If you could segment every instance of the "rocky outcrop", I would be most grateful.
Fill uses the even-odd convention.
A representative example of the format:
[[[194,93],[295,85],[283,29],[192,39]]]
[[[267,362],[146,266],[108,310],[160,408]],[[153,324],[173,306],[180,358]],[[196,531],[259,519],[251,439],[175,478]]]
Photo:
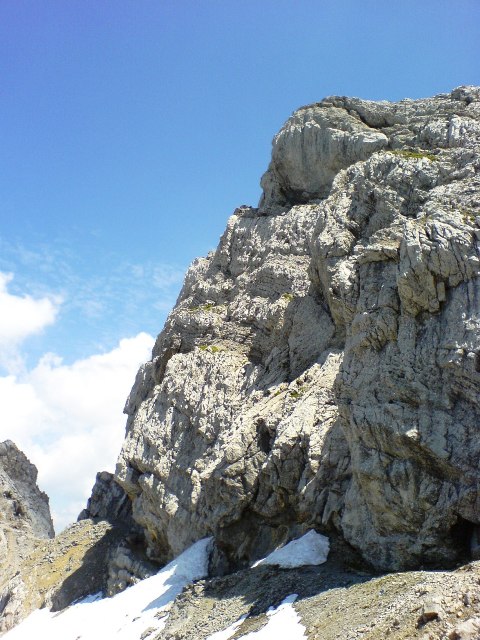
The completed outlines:
[[[192,265],[177,306],[156,343],[153,360],[140,371],[126,408],[130,415],[126,440],[117,469],[117,477],[132,498],[134,518],[146,529],[151,556],[163,562],[199,538],[214,532],[220,556],[227,562],[245,562],[266,552],[314,520],[328,524],[337,517],[349,474],[349,451],[338,425],[338,415],[332,389],[341,361],[335,328],[324,302],[311,285],[308,272],[310,262],[308,236],[316,221],[316,212],[311,206],[296,207],[283,216],[257,217],[255,210],[242,209],[232,218],[216,253]]]
[[[19,564],[33,546],[35,539],[53,537],[54,533],[47,495],[39,490],[37,483],[37,469],[17,447],[12,441],[8,440],[0,444],[0,586],[15,572]]]
[[[379,127],[389,136],[392,152],[374,154],[369,160],[353,165],[337,178],[327,202],[326,219],[318,222],[314,233],[312,263],[314,275],[327,301],[337,328],[345,331],[344,359],[335,386],[335,394],[352,460],[352,479],[345,497],[341,528],[344,537],[376,565],[387,569],[457,560],[460,551],[467,548],[480,521],[480,431],[480,304],[479,259],[480,219],[479,174],[480,116],[479,89],[463,88],[436,99],[396,105],[358,105],[358,101],[334,100],[335,104],[358,111],[363,121]]]
[[[111,527],[90,523],[68,529],[55,539],[49,504],[49,498],[37,487],[37,469],[17,447],[13,442],[8,440],[0,444],[0,633],[7,631],[35,609],[45,606],[63,608],[79,597],[100,590],[106,582],[107,575],[105,555],[110,548],[118,545],[123,538],[111,532]]]
[[[19,619],[16,615],[19,605],[23,601],[25,594],[24,584],[20,575],[21,568],[39,542],[43,539],[53,538],[54,533],[47,495],[37,487],[37,469],[17,447],[11,440],[0,443],[0,632],[11,627]]]
[[[127,495],[123,489],[115,480],[113,474],[105,471],[97,473],[96,480],[86,507],[78,516],[78,521],[90,520],[97,524],[105,521],[113,525],[113,532],[116,536],[116,543],[109,546],[107,557],[104,561],[105,580],[101,587],[108,596],[112,596],[128,587],[152,575],[158,571],[158,565],[149,562],[145,554],[145,541],[143,530],[132,518],[132,505]]]
[[[86,507],[78,516],[78,520],[91,519],[97,522],[103,520],[135,524],[131,520],[131,504],[127,495],[123,489],[115,480],[113,474],[107,471],[97,472],[96,480]]]
[[[131,504],[123,489],[114,481],[113,475],[106,472],[99,473],[86,509],[81,513],[81,521],[69,527],[55,538],[47,498],[36,486],[37,470],[11,441],[0,444],[0,538],[1,542],[0,607],[0,633],[7,631],[36,609],[44,607],[60,610],[82,597],[102,591],[111,594],[157,571],[145,558],[143,536],[131,516]]]
[[[146,531],[150,558],[165,562],[202,536],[215,535],[217,572],[245,565],[287,539],[312,527],[340,535],[375,566],[388,569],[453,562],[475,550],[480,522],[479,424],[480,404],[480,195],[480,88],[464,87],[429,99],[391,103],[334,96],[296,111],[273,141],[272,162],[262,181],[264,192],[258,208],[243,206],[235,211],[216,251],[192,263],[179,299],[155,345],[152,360],[140,369],[126,406],[127,432],[115,475],[132,499],[134,518]]]

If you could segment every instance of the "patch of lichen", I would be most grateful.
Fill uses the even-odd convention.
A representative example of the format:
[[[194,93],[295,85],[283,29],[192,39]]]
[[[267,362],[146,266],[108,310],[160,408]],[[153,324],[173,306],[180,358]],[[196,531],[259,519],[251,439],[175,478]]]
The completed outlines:
[[[307,389],[305,386],[302,386],[297,389],[293,390],[290,391],[290,397],[296,400],[303,396]]]
[[[217,305],[214,303],[205,303],[207,304],[196,306],[192,306],[187,309],[189,313],[208,312],[219,314],[223,313],[225,309],[224,305]]]
[[[439,159],[435,155],[422,150],[418,151],[403,149],[397,149],[393,150],[389,150],[388,153],[408,159],[427,159],[430,161],[436,161]]]
[[[468,224],[469,223],[474,223],[476,220],[477,215],[473,210],[469,209],[460,209],[459,211],[462,216],[464,222]]]
[[[210,353],[215,354],[221,352],[225,350],[223,347],[215,345],[211,345],[201,344],[200,343],[199,348],[202,351],[206,351]]]

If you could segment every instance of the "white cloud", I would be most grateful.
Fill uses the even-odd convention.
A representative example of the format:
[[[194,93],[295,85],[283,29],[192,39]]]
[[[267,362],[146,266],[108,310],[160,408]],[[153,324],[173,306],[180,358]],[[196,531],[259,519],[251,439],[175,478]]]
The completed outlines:
[[[126,288],[132,291],[132,296],[121,289],[122,275],[128,269],[122,268],[122,273],[111,278],[108,286],[75,286],[76,273],[62,280],[63,299],[48,292],[59,289],[60,282],[48,281],[42,286],[23,281],[30,294],[18,293],[11,285],[13,274],[0,271],[0,405],[3,411],[0,426],[0,440],[11,439],[24,451],[39,470],[38,486],[49,495],[57,531],[74,519],[85,505],[98,470],[113,470],[124,436],[125,418],[122,411],[139,365],[149,359],[154,341],[153,337],[130,326],[126,319],[139,317],[139,309],[151,311],[155,304],[147,304],[131,281]],[[84,357],[72,357],[71,351],[82,354],[88,346],[91,351],[103,351],[102,347],[92,349],[85,336],[97,335],[100,327],[108,334],[114,326],[116,335],[136,335],[119,341],[116,347],[106,352]],[[27,339],[55,323],[55,327],[42,337],[43,344],[53,337],[58,350],[70,360],[65,364],[61,357],[38,347],[40,343],[36,341],[36,351],[44,354],[40,359],[32,354]],[[181,272],[165,267],[163,282],[168,289]],[[134,279],[147,276],[151,289],[153,267],[138,268]],[[99,314],[99,326],[87,327],[86,334],[82,333],[88,319]],[[65,276],[69,275],[60,262],[58,268]],[[39,267],[45,267],[46,261],[39,261]],[[100,335],[96,343],[104,342]],[[34,359],[35,365],[26,365]]]
[[[13,274],[0,272],[0,364],[10,372],[18,371],[21,361],[18,348],[23,341],[30,336],[39,333],[46,327],[54,323],[60,303],[60,298],[46,297],[36,299],[28,295],[19,296],[9,293],[8,286],[13,278]]]
[[[95,355],[75,361],[71,366],[63,364],[61,358],[53,354],[46,354],[33,369],[18,376],[11,375],[0,378],[0,404],[2,408],[2,421],[0,425],[0,440],[11,439],[26,453],[39,470],[39,487],[49,495],[57,531],[73,520],[85,504],[94,481],[96,472],[102,470],[113,470],[124,436],[125,418],[122,414],[123,406],[133,383],[138,366],[149,358],[154,341],[153,337],[145,333],[140,333],[134,337],[122,339],[116,348],[107,353]]]
[[[0,235],[0,272],[15,272],[16,291],[28,292],[35,301],[46,299],[57,308],[61,296],[61,311],[58,315],[55,328],[25,346],[32,347],[24,355],[30,364],[38,359],[40,353],[51,350],[61,354],[68,362],[88,354],[111,348],[119,337],[135,335],[141,331],[156,333],[162,326],[180,291],[185,271],[184,266],[155,260],[147,260],[141,263],[128,260],[123,256],[104,251],[100,245],[90,243],[87,255],[81,248],[84,238],[76,235],[73,230],[68,237],[56,237],[54,241],[25,245],[8,241]],[[7,373],[17,373],[21,367],[11,353],[3,360],[11,365]],[[41,352],[40,340],[49,341],[49,345]],[[68,339],[69,334],[76,339]],[[73,249],[78,244],[79,250]]]

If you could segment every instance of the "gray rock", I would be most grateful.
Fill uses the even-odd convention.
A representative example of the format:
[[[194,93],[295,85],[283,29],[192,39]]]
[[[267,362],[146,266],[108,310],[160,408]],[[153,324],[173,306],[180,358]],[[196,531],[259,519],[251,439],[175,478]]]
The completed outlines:
[[[222,552],[236,562],[247,562],[287,538],[291,529],[325,515],[325,525],[336,518],[343,483],[348,472],[348,450],[336,424],[337,414],[331,389],[342,357],[335,345],[335,328],[322,299],[313,291],[308,274],[310,261],[308,237],[320,212],[317,206],[300,206],[279,217],[233,216],[215,254],[193,263],[177,304],[155,346],[152,361],[141,370],[125,410],[130,414],[125,444],[117,468],[117,478],[132,498],[134,518],[147,530],[151,557],[165,561],[199,538],[214,532]],[[319,417],[318,406],[325,408]],[[245,522],[250,532],[245,536]]]
[[[110,597],[124,590],[128,587],[152,575],[158,571],[158,566],[148,561],[145,554],[145,541],[143,530],[132,518],[132,507],[131,502],[124,490],[115,480],[113,474],[104,471],[98,473],[87,506],[78,516],[78,521],[91,520],[95,523],[106,521],[113,525],[113,531],[120,541],[117,545],[110,545],[106,562],[106,569],[105,594]]]
[[[48,496],[37,487],[37,469],[17,447],[11,440],[0,443],[0,633],[12,627],[19,620],[19,611],[26,596],[26,588],[20,573],[22,565],[42,539],[54,538],[54,530],[50,513]]]
[[[295,112],[274,138],[271,163],[261,182],[264,192],[260,206],[261,210],[268,210],[291,203],[305,202],[328,195],[333,181],[339,170],[344,169],[358,161],[366,159],[373,153],[387,146],[389,141],[384,133],[365,124],[355,112],[351,113],[343,107],[337,107],[325,101],[316,105],[305,107]]]
[[[8,501],[2,505],[1,513],[5,517],[11,516],[12,523],[22,518],[29,523],[33,535],[39,538],[53,537],[54,533],[49,507],[49,500],[47,495],[38,488],[37,483],[38,470],[16,446],[12,441],[8,440],[0,443],[0,471],[2,484],[1,489],[1,499]]]
[[[124,523],[131,520],[131,504],[127,495],[123,489],[115,480],[113,474],[106,471],[97,472],[95,484],[92,489],[92,494],[88,500],[86,508],[80,513],[77,520],[91,519],[95,521],[106,520],[113,522],[120,521]]]
[[[155,344],[152,360],[141,368],[126,406],[127,432],[115,475],[132,500],[134,518],[146,531],[150,558],[166,561],[202,536],[215,535],[217,571],[245,565],[308,528],[337,531],[374,566],[387,569],[454,562],[469,552],[471,534],[480,523],[479,425],[480,385],[479,194],[480,88],[460,87],[450,94],[389,104],[335,96],[298,110],[275,137],[271,165],[262,180],[264,192],[258,209],[244,206],[234,212],[215,252],[192,263],[178,300]]]
[[[35,540],[39,538],[52,538],[54,533],[47,495],[40,490],[37,485],[37,469],[17,447],[11,440],[0,443],[0,564],[1,568],[0,579],[0,588],[15,572],[19,564],[33,546]]]
[[[422,614],[420,618],[420,623],[426,623],[433,620],[438,619],[442,619],[445,614],[444,610],[442,606],[442,598],[438,595],[432,595],[425,599],[422,608]]]
[[[451,640],[477,640],[480,636],[480,617],[476,617],[463,622],[456,626],[454,630],[449,634],[448,638]]]
[[[158,572],[158,566],[149,562],[139,548],[132,548],[132,545],[126,542],[111,550],[107,564],[107,578],[105,592],[107,596],[111,597],[142,580],[151,576]]]

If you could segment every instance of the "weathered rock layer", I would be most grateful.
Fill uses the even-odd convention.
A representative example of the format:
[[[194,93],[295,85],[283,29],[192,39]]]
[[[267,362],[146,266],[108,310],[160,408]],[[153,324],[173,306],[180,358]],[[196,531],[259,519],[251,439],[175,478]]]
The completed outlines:
[[[16,615],[25,595],[24,583],[19,575],[22,566],[40,540],[53,537],[54,533],[47,495],[37,487],[37,469],[17,447],[11,440],[0,443],[0,633],[9,628],[20,618]]]
[[[141,368],[127,403],[127,433],[115,475],[133,501],[133,517],[146,531],[150,556],[164,562],[202,536],[216,536],[216,571],[244,564],[311,526],[339,534],[375,566],[390,569],[456,561],[474,545],[480,522],[480,272],[479,249],[480,227],[480,88],[462,86],[451,93],[422,100],[393,103],[334,97],[296,111],[275,138],[271,165],[262,179],[264,193],[258,208],[240,207],[231,218],[216,251],[192,264],[175,307],[155,345],[152,360]]]
[[[35,539],[40,538],[50,538],[54,536],[53,524],[50,513],[48,497],[37,486],[37,469],[17,447],[11,440],[0,443],[0,565],[1,569],[0,580],[0,585],[6,577],[14,573],[18,565],[32,547]]]

